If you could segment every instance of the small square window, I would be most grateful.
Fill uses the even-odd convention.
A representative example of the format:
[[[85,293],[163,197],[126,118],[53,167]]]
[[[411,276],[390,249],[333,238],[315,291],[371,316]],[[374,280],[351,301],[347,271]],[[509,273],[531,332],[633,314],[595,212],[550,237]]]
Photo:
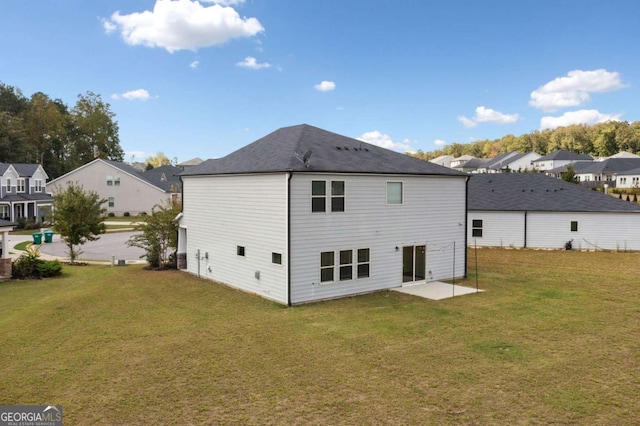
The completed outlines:
[[[282,263],[282,254],[273,252],[272,255],[272,263],[275,264],[281,265]]]
[[[578,222],[576,221],[571,221],[571,232],[577,232],[578,230]]]
[[[245,257],[245,247],[243,246],[237,246],[237,255],[240,256]]]

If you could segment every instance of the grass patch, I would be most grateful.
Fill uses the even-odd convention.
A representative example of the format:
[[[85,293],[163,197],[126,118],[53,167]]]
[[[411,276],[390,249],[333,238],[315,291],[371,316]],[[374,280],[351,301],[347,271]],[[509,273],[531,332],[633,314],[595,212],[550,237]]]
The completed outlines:
[[[65,424],[82,424],[176,424],[633,424],[637,422],[637,390],[640,385],[640,340],[640,289],[634,267],[640,258],[639,254],[481,249],[478,253],[480,286],[487,292],[435,302],[391,291],[290,308],[176,271],[146,271],[139,267],[65,267],[62,278],[0,283],[0,374],[0,399],[4,404],[53,403],[64,405]],[[476,287],[473,274],[460,284]],[[470,255],[470,271],[476,270]]]
[[[14,249],[20,251],[25,251],[28,246],[32,244],[32,242],[30,241],[24,241],[20,243],[19,243],[14,246]]]

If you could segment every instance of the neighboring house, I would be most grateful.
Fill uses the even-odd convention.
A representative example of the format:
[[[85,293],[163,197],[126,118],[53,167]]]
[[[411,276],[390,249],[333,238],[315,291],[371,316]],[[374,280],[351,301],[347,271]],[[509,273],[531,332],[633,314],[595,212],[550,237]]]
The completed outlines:
[[[452,159],[449,167],[455,169],[461,168],[469,161],[476,158],[476,157],[466,154],[456,158]]]
[[[29,219],[39,222],[44,221],[47,214],[51,210],[52,197],[46,193],[45,187],[48,176],[40,164],[10,164],[0,163],[0,219],[16,222],[22,218]]]
[[[634,158],[620,157],[616,158],[612,157],[597,161],[580,161],[568,164],[545,172],[545,174],[552,177],[561,178],[563,173],[567,172],[567,167],[571,166],[580,182],[601,182],[612,183],[615,179],[615,175],[635,169],[640,167],[640,158]]]
[[[200,164],[204,161],[198,157],[179,163],[175,166],[183,170],[185,170],[189,168],[190,167],[196,166]]]
[[[168,199],[179,199],[181,189],[179,175],[182,170],[170,165],[147,171],[141,172],[128,164],[120,162],[100,159],[96,159],[52,181],[47,184],[47,192],[55,194],[59,187],[64,189],[69,182],[76,182],[82,185],[84,189],[94,191],[102,198],[107,200],[106,207],[108,212],[120,217],[126,213],[135,215],[142,213],[151,213],[154,206],[163,202]]]
[[[496,164],[492,165],[492,169],[496,172],[504,172],[508,170],[511,172],[518,172],[529,171],[534,170],[533,162],[541,157],[541,155],[535,152],[531,152],[527,153],[516,153],[516,155],[510,157]]]
[[[289,305],[359,294],[417,283],[466,275],[465,207],[467,175],[418,159],[308,125],[299,125],[280,129],[222,158],[208,160],[183,172],[183,211],[179,216],[178,264],[180,269]]]
[[[477,173],[497,173],[501,172],[504,166],[509,159],[519,154],[515,152],[504,153],[497,156],[493,158],[486,159],[482,165],[477,169]]]
[[[616,182],[615,187],[618,188],[640,188],[640,168],[634,169],[619,173],[616,173],[614,177]]]
[[[564,150],[559,150],[541,157],[533,161],[532,164],[534,168],[540,171],[545,171],[557,168],[578,161],[594,161],[592,156],[585,154],[579,154]]]
[[[429,161],[429,162],[440,165],[441,166],[450,168],[451,167],[451,163],[454,159],[455,158],[451,155],[443,155],[430,160]]]
[[[468,245],[526,248],[542,248],[561,249],[569,240],[575,249],[640,250],[640,205],[623,201],[582,186],[534,173],[514,173],[516,174],[475,175],[470,178],[468,189]]]

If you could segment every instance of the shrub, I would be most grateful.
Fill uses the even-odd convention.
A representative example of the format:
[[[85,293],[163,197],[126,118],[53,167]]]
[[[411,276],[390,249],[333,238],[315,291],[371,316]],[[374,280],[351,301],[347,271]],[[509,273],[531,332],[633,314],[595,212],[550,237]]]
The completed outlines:
[[[12,263],[12,278],[18,279],[50,277],[58,275],[62,272],[62,265],[58,260],[46,261],[40,259],[40,254],[39,249],[29,246],[24,254],[22,255]]]
[[[123,216],[125,217],[129,217],[130,215],[130,213],[128,212],[124,212]]]
[[[115,213],[111,212],[110,212],[106,215],[109,217],[115,217]]]
[[[144,212],[140,212],[139,215],[142,216],[147,216],[147,213],[143,211]]]
[[[46,278],[47,277],[52,277],[61,274],[62,270],[62,264],[57,260],[51,260],[43,261],[41,260],[37,267],[37,271],[40,277]]]

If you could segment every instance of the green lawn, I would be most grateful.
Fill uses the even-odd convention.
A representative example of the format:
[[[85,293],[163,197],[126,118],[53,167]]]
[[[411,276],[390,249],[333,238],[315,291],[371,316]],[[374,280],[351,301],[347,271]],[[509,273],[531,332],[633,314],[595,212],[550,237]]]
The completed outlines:
[[[154,272],[135,267],[67,267],[61,278],[0,284],[0,400],[2,404],[63,404],[65,424],[323,424],[637,424],[640,381],[640,281],[637,270],[640,253],[479,250],[479,286],[487,292],[434,302],[392,291],[290,308],[179,272]],[[473,274],[466,284],[476,286]],[[473,252],[469,267],[474,270]]]

